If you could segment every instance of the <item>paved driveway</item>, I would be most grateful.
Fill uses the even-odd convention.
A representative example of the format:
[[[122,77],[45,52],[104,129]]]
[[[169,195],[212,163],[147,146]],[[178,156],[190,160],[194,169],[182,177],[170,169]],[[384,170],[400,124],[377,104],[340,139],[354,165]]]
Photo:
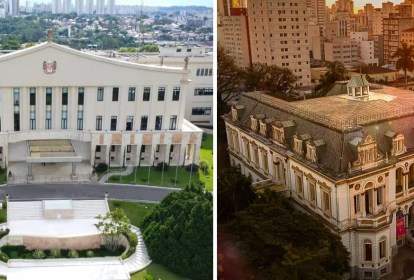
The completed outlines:
[[[0,200],[3,200],[6,194],[10,194],[10,199],[22,199],[26,200],[33,199],[43,199],[47,198],[52,199],[60,198],[69,199],[104,198],[106,191],[109,195],[109,199],[118,199],[140,201],[144,201],[159,202],[168,194],[175,191],[180,191],[178,189],[143,186],[138,186],[107,184],[79,183],[46,183],[44,184],[27,184],[5,185],[0,188]]]

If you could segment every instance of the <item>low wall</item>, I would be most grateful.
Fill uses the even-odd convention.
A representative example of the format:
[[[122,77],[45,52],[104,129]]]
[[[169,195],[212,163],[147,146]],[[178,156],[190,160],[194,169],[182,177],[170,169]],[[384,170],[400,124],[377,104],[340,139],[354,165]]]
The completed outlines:
[[[23,236],[22,241],[23,245],[30,249],[43,249],[41,250],[50,249],[71,249],[80,250],[98,248],[102,245],[101,235],[97,234],[97,235],[86,236],[76,237],[58,238],[52,237],[43,237]]]

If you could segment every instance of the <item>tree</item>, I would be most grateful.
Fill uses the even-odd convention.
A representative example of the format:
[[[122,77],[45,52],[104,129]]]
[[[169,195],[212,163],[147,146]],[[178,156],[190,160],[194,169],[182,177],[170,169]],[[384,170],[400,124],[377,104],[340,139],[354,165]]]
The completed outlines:
[[[414,55],[414,48],[413,46],[409,46],[405,43],[403,43],[401,47],[398,48],[396,52],[392,55],[392,58],[400,57],[399,58],[396,63],[396,68],[398,71],[402,69],[404,71],[405,83],[405,89],[407,89],[407,85],[408,81],[407,71],[411,71],[410,72],[414,70],[414,63],[413,59]]]
[[[287,198],[273,192],[262,194],[257,200],[243,211],[236,213],[231,221],[224,225],[224,230],[230,240],[241,252],[244,258],[250,265],[248,270],[252,279],[290,279],[294,280],[305,279],[341,279],[342,274],[349,271],[349,253],[341,242],[341,238],[325,227],[322,222],[294,209]],[[226,260],[227,252],[222,250],[219,244],[219,252]],[[221,272],[226,273],[225,261],[223,266]]]
[[[113,252],[117,250],[121,245],[122,235],[127,234],[130,230],[130,222],[121,208],[116,208],[116,210],[107,213],[103,216],[101,215],[97,216],[98,222],[95,226],[100,230],[103,238],[105,247],[109,250]]]
[[[327,71],[324,76],[322,76],[320,85],[315,90],[319,91],[319,95],[325,96],[333,87],[336,81],[348,80],[348,73],[343,63],[339,61],[336,61],[331,63],[327,66]]]
[[[213,278],[213,201],[211,193],[203,191],[202,187],[191,185],[179,192],[174,192],[165,197],[157,207],[148,215],[144,219],[142,226],[143,235],[150,257],[156,262],[162,264],[181,275],[202,280],[209,280]]]
[[[235,63],[234,59],[230,56],[229,52],[220,45],[218,45],[217,50],[217,91],[218,103],[219,111],[220,115],[228,112],[227,103],[240,93],[242,88],[243,80],[243,71],[239,69]]]
[[[223,170],[219,173],[218,180],[218,193],[217,197],[218,203],[218,219],[220,223],[224,222],[232,216],[235,212],[243,210],[249,206],[256,198],[257,196],[251,185],[252,181],[251,177],[247,177],[242,174],[239,167],[232,166],[228,168]]]
[[[290,69],[286,68],[281,68],[275,65],[271,65],[269,66],[263,63],[255,63],[246,71],[245,82],[245,87],[246,91],[261,90],[270,92],[270,94],[274,96],[282,99],[289,100],[292,98],[292,94],[294,87],[294,85],[297,79]]]

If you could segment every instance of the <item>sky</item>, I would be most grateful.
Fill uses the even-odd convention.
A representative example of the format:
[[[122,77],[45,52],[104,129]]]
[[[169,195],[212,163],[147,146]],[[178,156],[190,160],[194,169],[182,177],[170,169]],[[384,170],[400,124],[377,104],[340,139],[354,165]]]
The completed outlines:
[[[192,1],[186,0],[143,0],[144,6],[187,6],[191,5],[211,7],[213,6],[213,1],[217,1],[215,0],[190,0]],[[118,5],[141,5],[141,0],[115,0],[115,4]],[[27,0],[31,3],[50,3],[53,1],[49,0]],[[21,4],[27,2],[24,0],[20,0]],[[76,0],[72,0],[72,4],[74,5],[75,1]],[[94,0],[95,5],[96,4],[96,0]],[[104,1],[107,2],[107,0]]]
[[[384,0],[354,0],[354,7],[355,11],[356,11],[363,8],[366,5],[364,4],[371,3],[375,8],[379,8],[381,7],[383,2],[393,2],[395,5],[403,2],[403,0],[388,0],[390,1]],[[326,0],[326,5],[329,6],[330,6],[335,3],[335,0]]]

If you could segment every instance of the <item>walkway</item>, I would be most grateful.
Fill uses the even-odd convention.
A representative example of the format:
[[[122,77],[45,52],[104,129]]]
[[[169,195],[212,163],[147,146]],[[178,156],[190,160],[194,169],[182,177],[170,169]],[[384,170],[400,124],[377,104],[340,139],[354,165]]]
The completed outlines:
[[[404,246],[398,249],[398,254],[393,257],[392,264],[392,273],[386,276],[381,278],[381,280],[404,280],[408,279],[410,280],[414,280],[414,250],[408,246]]]
[[[53,164],[48,164],[44,165],[40,164],[33,164],[32,167],[33,179],[30,183],[37,183],[60,182],[70,182],[72,181],[71,177],[72,165],[71,163],[55,163]],[[13,175],[13,183],[26,183],[27,181],[28,164],[25,162],[10,162],[8,167],[8,171],[11,171]],[[93,169],[89,162],[80,162],[76,164],[76,172],[78,176],[77,182],[90,182],[91,172],[92,174]]]
[[[134,170],[134,166],[128,166],[126,170],[122,171],[110,171],[106,173],[99,179],[99,183],[106,183],[109,179],[110,177],[115,176],[127,176],[131,174]]]
[[[30,260],[10,260],[8,263],[0,262],[0,275],[6,276],[8,280],[31,279],[53,280],[58,279],[95,280],[126,280],[130,279],[129,274],[142,270],[151,263],[141,232],[137,227],[131,225],[131,230],[138,236],[138,244],[135,253],[127,259],[123,260],[118,257],[92,258],[66,259]],[[5,224],[1,224],[0,227],[4,227]]]

